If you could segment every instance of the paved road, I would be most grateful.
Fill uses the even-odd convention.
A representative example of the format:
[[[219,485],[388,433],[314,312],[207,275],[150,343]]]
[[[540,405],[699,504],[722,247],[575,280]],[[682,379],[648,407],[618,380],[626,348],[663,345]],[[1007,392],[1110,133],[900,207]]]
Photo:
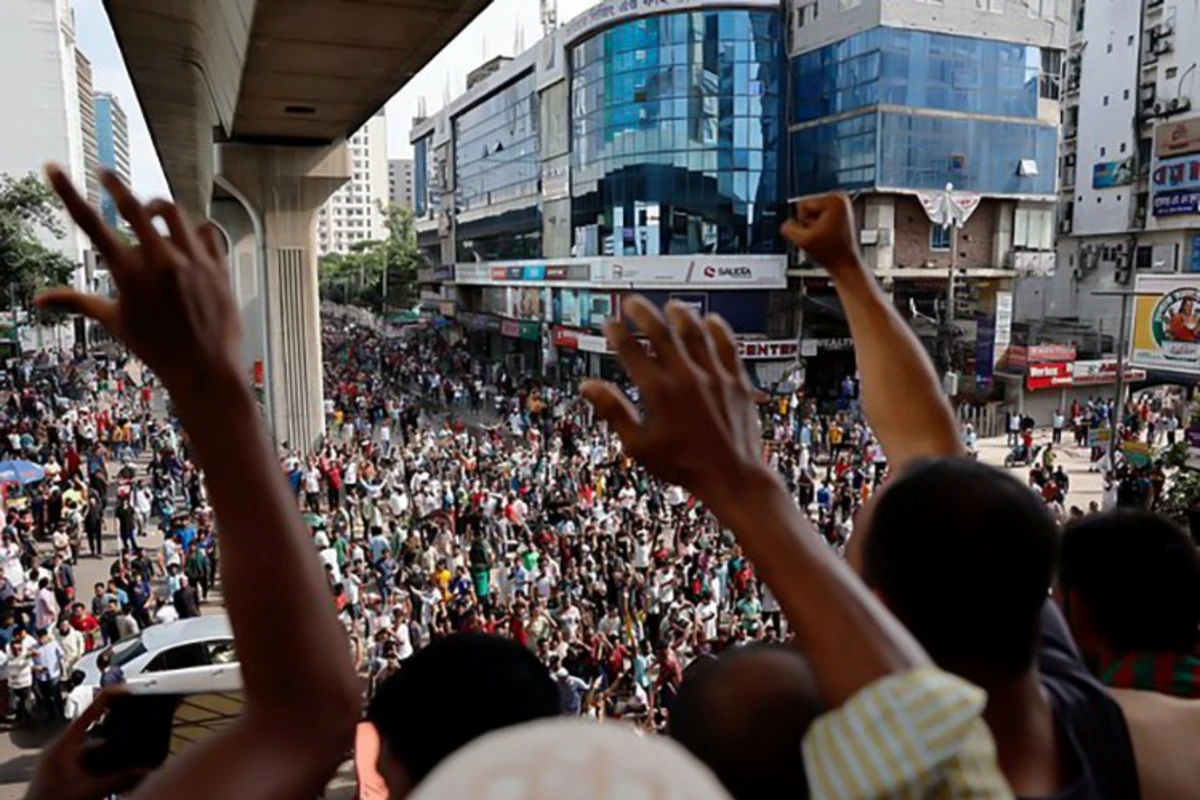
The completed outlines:
[[[57,731],[51,728],[38,728],[31,730],[9,730],[0,724],[0,800],[21,800],[39,752]],[[1071,490],[1067,503],[1085,509],[1091,501],[1100,501],[1102,493],[1102,476],[1088,470],[1088,453],[1086,449],[1064,447],[1060,459],[1071,478]],[[76,568],[77,583],[89,597],[94,583],[107,579],[109,566],[119,553],[115,525],[111,519],[106,522],[104,545],[105,558],[99,559],[83,558]],[[987,463],[1002,465],[1008,449],[1003,439],[992,439],[979,442],[980,459]],[[351,797],[353,791],[348,785],[352,778],[348,770],[343,769],[327,798]],[[161,535],[156,532],[145,540],[145,547],[156,549],[161,545]],[[212,595],[206,613],[219,613],[219,595]],[[1011,471],[1024,482],[1028,474],[1023,467]],[[1039,442],[1049,440],[1049,434],[1039,436]]]

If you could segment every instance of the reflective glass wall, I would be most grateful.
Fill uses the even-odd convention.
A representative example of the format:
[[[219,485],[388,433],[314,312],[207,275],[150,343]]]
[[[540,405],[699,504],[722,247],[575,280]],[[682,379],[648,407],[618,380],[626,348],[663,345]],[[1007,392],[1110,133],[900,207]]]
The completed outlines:
[[[523,198],[536,204],[540,175],[538,101],[534,74],[530,72],[454,118],[456,195],[457,213]]]
[[[1058,101],[1061,91],[1062,52],[1023,45],[943,34],[880,27],[796,57],[791,63],[791,123],[807,125],[791,132],[791,192],[794,196],[839,188],[877,187],[937,190],[952,182],[959,189],[998,194],[1055,194],[1058,127],[1039,121],[1039,100]],[[862,109],[865,113],[815,125],[811,122]],[[948,111],[971,116],[953,117],[921,111]]]
[[[785,63],[781,17],[777,11],[711,10],[643,17],[619,24],[575,45],[571,50],[573,249],[576,256],[783,252],[778,232],[784,200],[784,137]]]
[[[413,168],[414,184],[414,218],[419,219],[425,219],[432,215],[429,202],[430,172],[432,165],[429,149],[432,143],[432,137],[427,136],[414,144],[414,164]]]

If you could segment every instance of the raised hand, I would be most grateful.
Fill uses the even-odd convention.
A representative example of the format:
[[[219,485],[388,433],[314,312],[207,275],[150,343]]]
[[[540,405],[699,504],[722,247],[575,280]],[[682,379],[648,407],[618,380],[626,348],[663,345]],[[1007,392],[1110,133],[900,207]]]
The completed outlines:
[[[115,300],[66,288],[52,289],[38,297],[38,303],[92,318],[102,324],[145,362],[175,396],[182,397],[215,381],[240,380],[240,324],[217,231],[210,224],[195,228],[175,204],[160,200],[145,206],[135,199],[124,184],[111,173],[101,172],[102,182],[138,239],[138,246],[125,245],[86,202],[59,168],[52,166],[47,169],[48,180],[77,224],[83,229],[107,263],[119,293]],[[161,216],[170,234],[162,236],[152,222]]]
[[[702,321],[693,311],[677,303],[668,304],[667,319],[646,299],[635,295],[624,303],[625,314],[647,338],[656,355],[650,355],[620,322],[610,321],[605,331],[625,370],[638,387],[646,413],[643,417],[617,387],[605,381],[587,381],[580,390],[619,436],[626,451],[662,479],[687,488],[721,518],[738,500],[740,486],[771,475],[762,461],[759,423],[752,399],[752,386],[738,357],[733,335],[725,321],[711,314]]]
[[[782,230],[786,238],[809,255],[813,260],[832,271],[855,267],[860,263],[855,233],[853,211],[848,197],[841,192],[803,198],[795,204],[795,218],[784,223]]]
[[[94,774],[89,768],[90,755],[102,744],[87,741],[87,730],[101,718],[110,705],[112,699],[121,692],[115,690],[107,690],[97,696],[84,712],[41,754],[25,800],[98,800],[129,790],[147,775],[147,771],[135,769],[104,775]]]

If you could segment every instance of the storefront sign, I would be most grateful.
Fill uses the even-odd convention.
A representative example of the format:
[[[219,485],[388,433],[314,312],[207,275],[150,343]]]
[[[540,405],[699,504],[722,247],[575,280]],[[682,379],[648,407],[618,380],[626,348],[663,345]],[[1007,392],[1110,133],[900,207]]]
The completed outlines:
[[[740,356],[746,360],[787,360],[794,359],[799,355],[800,349],[799,341],[791,340],[768,340],[764,341],[752,340],[738,341],[738,348]]]
[[[490,275],[491,280],[496,281],[503,281],[507,279],[508,272],[506,268],[502,267],[491,268]]]
[[[555,346],[570,349],[578,349],[579,344],[576,332],[560,326],[555,326],[552,331],[552,341]]]
[[[1197,201],[1196,196],[1200,191],[1200,153],[1157,159],[1151,176],[1152,207],[1154,216],[1170,216],[1183,214],[1196,213]]]
[[[523,283],[570,282],[588,283],[592,278],[592,261],[568,261],[554,262],[539,261],[535,262],[496,263],[466,262],[453,265],[450,269],[456,283],[463,285],[481,285]]]
[[[592,277],[596,283],[635,289],[676,286],[702,287],[712,289],[786,288],[786,256],[750,255],[746,256],[637,256],[600,258]]]
[[[1029,346],[1011,346],[1007,349],[1009,354],[1008,361],[1009,367],[1018,371],[1033,363],[1071,362],[1076,359],[1077,352],[1074,344],[1044,344]]]
[[[1088,360],[1086,361],[1076,361],[1072,365],[1073,386],[1107,385],[1116,383],[1118,373],[1116,360]],[[1143,370],[1125,367],[1125,380],[1130,383],[1147,380],[1147,373]]]
[[[1200,190],[1183,190],[1179,191],[1169,191],[1156,193],[1153,198],[1152,210],[1154,217],[1162,217],[1195,214],[1200,213]]]
[[[518,325],[517,337],[524,340],[531,341],[538,341],[540,338],[541,324],[537,322],[521,321],[516,325]]]
[[[829,338],[827,339],[806,339],[801,342],[801,352],[804,357],[812,357],[821,352],[838,352],[852,350],[854,346],[853,338]]]
[[[1190,269],[1191,273],[1200,273],[1200,234],[1195,234],[1192,238],[1191,246]]]
[[[1001,291],[996,294],[995,334],[992,357],[994,366],[1003,361],[1007,356],[1011,345],[1013,316],[1013,293],[1008,291]]]
[[[500,325],[500,334],[509,338],[518,338],[520,335],[520,326],[518,322],[514,320],[503,320]]]
[[[1063,362],[1053,363],[1030,363],[1027,370],[1026,381],[1026,388],[1030,391],[1036,391],[1051,388],[1058,388],[1072,385],[1072,364]]]
[[[1155,134],[1155,155],[1160,158],[1169,158],[1196,153],[1200,153],[1200,117],[1178,122],[1166,122],[1158,124]]]
[[[689,293],[672,292],[668,299],[681,304],[695,312],[699,316],[704,317],[709,312],[709,297],[707,293]]]
[[[1144,369],[1177,372],[1190,375],[1200,375],[1200,276],[1175,275],[1171,276],[1138,276],[1136,286],[1130,365]]]

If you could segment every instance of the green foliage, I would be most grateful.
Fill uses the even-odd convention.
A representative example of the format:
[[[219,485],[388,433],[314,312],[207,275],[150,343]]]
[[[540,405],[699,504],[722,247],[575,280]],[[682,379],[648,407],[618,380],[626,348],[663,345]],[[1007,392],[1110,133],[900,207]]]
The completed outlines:
[[[0,307],[8,307],[10,296],[28,306],[34,295],[45,288],[69,283],[77,265],[74,261],[45,245],[45,238],[63,239],[65,234],[59,214],[61,206],[56,196],[40,178],[31,174],[20,178],[0,174]]]
[[[1188,524],[1190,516],[1195,508],[1200,507],[1200,471],[1184,469],[1176,473],[1168,480],[1166,489],[1156,509],[1161,513],[1184,525]]]
[[[394,203],[382,208],[389,236],[385,240],[355,243],[347,254],[334,253],[321,258],[319,264],[319,282],[321,299],[363,307],[382,312],[398,308],[409,308],[416,303],[418,272],[425,263],[418,244],[411,211]]]

